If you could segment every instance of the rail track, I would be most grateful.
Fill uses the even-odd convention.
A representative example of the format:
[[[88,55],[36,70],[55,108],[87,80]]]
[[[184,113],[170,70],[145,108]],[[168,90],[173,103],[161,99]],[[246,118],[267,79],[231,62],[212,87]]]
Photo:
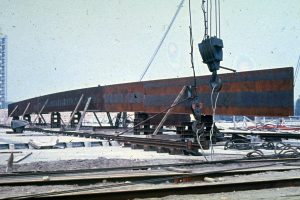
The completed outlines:
[[[238,191],[271,188],[276,188],[300,185],[300,177],[285,177],[277,178],[269,177],[263,180],[259,179],[250,181],[222,182],[215,182],[211,183],[203,182],[204,177],[219,178],[238,175],[243,176],[264,172],[287,172],[293,170],[300,170],[300,160],[299,156],[291,155],[272,155],[268,156],[222,160],[179,163],[156,165],[147,165],[123,167],[73,170],[22,172],[15,172],[11,174],[0,174],[0,187],[6,186],[10,187],[27,186],[38,187],[44,185],[53,186],[78,184],[76,189],[19,196],[9,197],[9,199],[27,199],[31,198],[56,199],[124,199],[160,197],[171,195],[199,194]],[[52,134],[67,135],[81,137],[89,137],[110,140],[115,140],[119,142],[143,145],[157,145],[162,147],[183,149],[187,147],[185,142],[166,140],[151,138],[143,138],[127,136],[118,136],[98,133],[60,131],[39,129],[36,128],[27,130]]]
[[[117,199],[130,199],[139,198],[164,197],[170,195],[179,195],[202,194],[207,194],[223,192],[243,191],[248,190],[255,190],[268,188],[272,188],[293,187],[300,186],[300,177],[292,177],[288,178],[280,179],[275,179],[252,181],[244,181],[232,183],[207,184],[205,185],[180,185],[169,187],[138,189],[111,191],[102,192],[98,191],[88,192],[89,193],[80,192],[68,194],[64,194],[40,196],[34,196],[31,198],[54,199],[108,199],[112,200]]]
[[[104,175],[90,174],[62,175],[61,177],[51,177],[48,181],[53,185],[72,184],[76,184],[80,183],[80,186],[75,189],[19,196],[11,197],[8,199],[25,199],[32,198],[55,199],[129,199],[138,198],[161,197],[172,195],[199,194],[238,191],[271,188],[276,188],[300,185],[300,177],[291,176],[278,178],[271,177],[247,181],[247,175],[262,172],[286,172],[292,170],[299,170],[298,162],[294,167],[284,165],[284,162],[274,162],[272,163],[257,163],[253,165],[246,164],[242,166],[224,166],[214,170],[209,169],[206,170],[194,168],[189,172],[160,171],[134,172],[130,175],[128,171],[124,171],[112,177],[108,174]],[[244,181],[232,181],[218,182],[203,182],[204,177],[215,177],[219,178],[237,175],[245,176]],[[32,180],[32,177],[24,176],[22,182],[26,181],[27,185],[36,185],[36,181]],[[98,184],[91,186],[82,186],[83,185],[93,184],[96,179],[100,182],[106,179],[105,184]],[[15,183],[22,180],[14,179]],[[1,180],[2,184],[6,180]],[[164,184],[167,180],[168,184]]]
[[[82,131],[84,132],[74,131],[70,131],[52,130],[40,128],[26,128],[26,130],[36,132],[40,132],[48,134],[61,135],[80,137],[88,138],[92,138],[105,140],[112,141],[117,141],[124,144],[124,146],[133,148],[134,149],[143,149],[147,151],[156,151],[159,153],[165,153],[181,155],[185,154],[188,155],[200,155],[198,151],[199,147],[199,143],[183,140],[178,140],[163,138],[141,137],[126,136],[124,135],[120,136],[112,134],[107,134],[94,132]],[[11,127],[5,126],[1,126],[4,128],[9,128]],[[111,132],[114,130],[110,129],[108,130]],[[208,145],[207,141],[204,145]],[[200,141],[203,142],[205,141]]]
[[[147,181],[151,181],[153,183],[162,183],[166,181],[173,183],[189,182],[196,181],[202,181],[206,176],[213,177],[217,177],[237,175],[242,175],[275,171],[280,171],[299,170],[300,166],[285,166],[276,162],[271,163],[267,163],[251,165],[247,164],[237,166],[224,166],[217,170],[210,170],[209,167],[201,168],[172,168],[170,167],[162,169],[142,170],[127,170],[115,172],[110,171],[89,173],[85,172],[53,174],[49,173],[42,176],[38,174],[15,176],[2,176],[0,182],[0,186],[33,186],[50,185],[77,184],[82,186],[105,182]]]
[[[166,153],[180,155],[195,155],[193,156],[201,155],[198,150],[200,149],[198,142],[192,142],[183,138],[170,138],[166,137],[160,138],[156,136],[153,137],[149,135],[142,137],[131,135],[132,136],[124,135],[121,136],[117,134],[120,129],[111,129],[111,128],[107,130],[110,134],[101,133],[92,131],[91,130],[73,131],[54,130],[35,127],[33,128],[26,128],[27,131],[40,132],[53,135],[62,135],[98,139],[110,141],[116,141],[123,144],[126,147],[130,147],[133,149],[143,149],[146,151],[155,151],[159,153]],[[277,138],[296,139],[300,139],[300,133],[272,133],[240,132],[223,132],[227,134],[238,135],[258,135],[264,138]],[[202,140],[202,146],[209,146],[208,141]],[[65,147],[67,146],[65,142],[64,144],[60,144],[60,146]],[[0,126],[4,128],[9,128],[11,127],[5,126]],[[104,131],[107,129],[102,129]],[[114,132],[116,134],[111,134]]]
[[[189,167],[193,166],[194,167],[198,167],[210,165],[223,165],[237,163],[235,164],[240,164],[247,163],[245,164],[254,163],[281,163],[281,162],[294,164],[298,162],[300,166],[300,158],[288,155],[283,157],[278,157],[275,155],[271,155],[269,156],[255,157],[245,158],[229,159],[209,161],[189,162],[174,163],[166,164],[142,165],[115,167],[103,168],[81,169],[66,170],[44,171],[37,171],[39,170],[31,171],[17,171],[12,173],[4,174],[0,174],[0,178],[10,177],[14,177],[32,175],[41,176],[46,175],[67,174],[86,173],[90,173],[109,172],[113,173],[117,171],[131,170],[132,171],[155,169],[174,167],[184,167],[188,166]]]

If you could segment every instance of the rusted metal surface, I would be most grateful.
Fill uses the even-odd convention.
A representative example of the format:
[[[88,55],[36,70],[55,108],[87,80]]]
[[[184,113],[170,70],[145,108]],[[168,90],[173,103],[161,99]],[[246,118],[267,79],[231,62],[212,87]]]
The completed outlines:
[[[12,116],[18,116],[22,115],[28,104],[30,105],[25,114],[35,113],[39,112],[48,98],[47,106],[43,109],[43,113],[47,113],[56,111],[60,112],[67,111],[73,111],[83,93],[84,98],[79,107],[79,110],[83,110],[85,103],[90,96],[92,100],[88,109],[90,110],[104,112],[135,112],[158,113],[169,107],[177,96],[183,86],[193,84],[193,77],[186,77],[184,78],[179,78],[158,80],[120,84],[87,88],[63,92],[37,97],[14,103],[9,105],[9,114],[18,106]],[[225,74],[219,75],[223,82],[223,87],[220,93],[217,105],[216,114],[229,115],[269,116],[288,116],[293,114],[293,109],[294,105],[293,100],[293,67],[285,68],[263,70],[235,73]],[[198,92],[200,96],[200,100],[203,104],[202,112],[206,114],[211,114],[211,103],[210,101],[211,89],[208,84],[210,76],[201,76],[197,77]],[[184,114],[191,113],[190,105],[191,101],[187,101],[175,107],[172,111],[173,114]]]

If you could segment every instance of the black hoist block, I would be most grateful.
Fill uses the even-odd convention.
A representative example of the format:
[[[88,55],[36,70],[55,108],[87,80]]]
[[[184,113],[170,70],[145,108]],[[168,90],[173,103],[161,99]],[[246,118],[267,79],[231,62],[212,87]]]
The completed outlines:
[[[203,62],[203,63],[207,64],[210,71],[211,72],[213,72],[219,70],[220,64],[220,60],[221,62],[223,58],[223,54],[222,50],[223,46],[223,41],[220,39],[216,37],[205,38],[201,43],[198,44],[199,49]]]

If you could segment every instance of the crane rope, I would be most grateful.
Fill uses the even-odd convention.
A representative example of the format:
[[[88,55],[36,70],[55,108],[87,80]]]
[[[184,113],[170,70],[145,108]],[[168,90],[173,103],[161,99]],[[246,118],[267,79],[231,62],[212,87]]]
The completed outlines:
[[[203,12],[204,18],[204,29],[205,27],[204,31],[204,35],[203,40],[207,38],[208,36],[208,19],[207,14],[209,14],[205,11],[208,10],[208,5],[207,3],[207,7],[205,10],[205,0],[202,0],[202,4],[201,7]]]
[[[189,1],[189,16],[190,24],[189,28],[190,32],[190,44],[191,50],[190,54],[191,58],[191,67],[193,71],[194,87],[195,89],[196,87],[196,79],[194,65],[193,47],[193,40],[192,27],[192,23],[191,8],[191,4],[190,0]]]
[[[171,28],[181,9],[185,0],[181,0],[180,4],[179,4],[177,9],[172,19],[163,36],[161,39],[161,40],[158,45],[151,57],[149,61],[140,78],[139,81],[143,81],[142,80],[147,72],[148,70],[155,58],[165,39]]]
[[[221,38],[221,24],[220,26],[221,22],[221,19],[220,14],[221,16],[220,12],[221,14],[220,7],[220,0],[218,0],[218,13],[219,17],[218,15],[219,19],[219,38]]]
[[[221,23],[220,25],[221,18],[220,14],[221,10],[220,5],[220,0],[202,0],[202,3],[201,8],[203,12],[204,20],[204,28],[205,26],[204,36],[203,40],[208,38],[211,37],[212,37],[212,28],[214,24],[215,26],[215,36],[220,38],[221,36]],[[215,18],[214,21],[215,21],[213,25],[213,17]],[[214,17],[213,14],[213,8],[214,10]]]

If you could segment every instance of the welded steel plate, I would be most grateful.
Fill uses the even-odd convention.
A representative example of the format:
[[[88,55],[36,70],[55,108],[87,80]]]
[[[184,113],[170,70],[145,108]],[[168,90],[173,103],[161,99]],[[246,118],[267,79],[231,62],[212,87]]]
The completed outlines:
[[[80,105],[79,110],[83,110],[88,97],[92,97],[92,101],[88,109],[91,110],[106,112],[121,112],[125,111],[132,112],[138,112],[157,113],[162,111],[170,106],[181,90],[183,86],[188,86],[193,84],[193,77],[178,78],[138,82],[103,86],[81,89],[63,92],[37,97],[14,103],[9,105],[9,115],[18,104],[18,106],[12,116],[21,116],[30,101],[30,104],[26,112],[27,114],[34,113],[38,113],[48,98],[48,102],[42,113],[47,113],[57,111],[73,111],[82,94],[84,94],[84,98]],[[220,92],[217,104],[216,114],[229,115],[268,116],[286,116],[293,115],[294,100],[293,77],[293,67],[285,68],[261,70],[235,73],[224,74],[220,75],[224,86]],[[210,76],[197,77],[197,90],[203,105],[202,113],[207,114],[212,114],[211,103],[211,89],[208,84]],[[191,101],[187,101],[175,107],[172,113],[191,113]],[[187,91],[183,98],[187,98]]]

